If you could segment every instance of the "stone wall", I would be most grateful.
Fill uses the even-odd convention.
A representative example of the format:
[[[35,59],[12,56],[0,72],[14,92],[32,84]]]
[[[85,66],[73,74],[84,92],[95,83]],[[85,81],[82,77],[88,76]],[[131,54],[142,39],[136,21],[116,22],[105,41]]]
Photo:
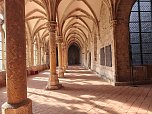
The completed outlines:
[[[39,72],[45,70],[49,68],[49,66],[47,65],[39,65],[37,66],[28,67],[27,70],[27,76],[32,75],[38,74]],[[0,87],[1,87],[6,85],[6,71],[0,71]]]
[[[117,24],[115,28],[115,42],[116,60],[116,85],[126,85],[134,83],[137,84],[145,84],[150,82],[151,81],[152,81],[150,77],[151,77],[150,66],[132,66],[130,60],[130,37],[129,26],[130,14],[132,7],[136,0],[128,0],[127,2],[124,0],[122,0],[119,5],[117,13]]]
[[[151,72],[152,67],[151,65],[141,66],[135,66],[133,67],[130,62],[130,48],[129,44],[130,37],[129,28],[129,24],[130,14],[132,7],[136,0],[127,0],[129,1],[122,0],[119,5],[118,9],[117,10],[117,15],[115,19],[114,21],[114,19],[109,11],[108,7],[103,4],[101,10],[101,14],[100,18],[101,18],[99,22],[100,26],[99,35],[97,29],[93,28],[94,32],[93,30],[90,37],[89,38],[89,43],[87,49],[87,62],[84,66],[89,66],[89,54],[91,51],[91,69],[99,74],[103,77],[109,80],[112,84],[117,85],[129,85],[133,83],[139,84],[152,82],[152,70]],[[100,49],[111,44],[112,56],[112,67],[108,67],[100,64]],[[97,45],[95,42],[94,34],[96,34],[97,40]],[[97,50],[97,57],[95,61],[95,53]],[[98,47],[96,51],[94,47]]]
[[[92,35],[90,41],[90,43],[87,50],[87,64],[84,65],[88,67],[89,61],[89,52],[91,52],[91,69],[99,74],[103,77],[107,79],[109,82],[113,83],[115,80],[115,63],[114,46],[114,42],[113,37],[114,39],[113,32],[113,27],[111,22],[110,13],[108,7],[104,4],[103,4],[101,9],[101,13],[99,25],[99,32],[97,28],[95,29],[93,29]],[[105,65],[100,65],[100,49],[104,47],[108,46],[111,45],[112,55],[112,67],[109,67]],[[95,41],[96,40],[98,41]],[[94,48],[95,47],[97,48]]]

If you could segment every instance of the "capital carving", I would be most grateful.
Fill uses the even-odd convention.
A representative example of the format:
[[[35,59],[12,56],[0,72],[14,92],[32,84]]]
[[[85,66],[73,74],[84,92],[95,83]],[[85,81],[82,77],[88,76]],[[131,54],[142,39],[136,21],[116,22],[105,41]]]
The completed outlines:
[[[0,25],[2,26],[4,24],[4,20],[0,19]]]
[[[118,22],[117,20],[112,20],[111,23],[112,26],[116,26]]]
[[[62,36],[58,36],[57,41],[57,43],[63,43],[63,39]]]
[[[58,24],[54,21],[48,21],[46,25],[48,29],[50,32],[54,32],[55,33],[57,25]]]

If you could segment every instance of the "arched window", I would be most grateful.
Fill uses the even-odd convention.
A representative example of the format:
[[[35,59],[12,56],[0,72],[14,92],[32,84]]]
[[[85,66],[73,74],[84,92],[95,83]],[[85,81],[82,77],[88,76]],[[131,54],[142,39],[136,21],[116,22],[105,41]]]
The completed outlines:
[[[5,38],[4,25],[4,19],[1,13],[0,15],[0,70],[5,70],[6,68],[5,69],[6,61],[6,51],[5,46],[6,48]]]
[[[29,52],[28,47],[28,45],[29,47],[28,42],[26,38],[26,66],[29,67],[30,66],[29,61]]]
[[[2,34],[1,36],[2,33],[0,31],[0,70],[2,70],[2,65],[3,67],[2,62]]]
[[[38,57],[37,52],[37,44],[38,43],[34,42],[34,66],[38,65],[37,64],[37,55]]]
[[[132,64],[135,65],[145,65],[152,64],[152,1],[150,0],[137,0],[132,9],[130,17],[130,25],[129,23],[130,29],[130,43],[132,59]]]
[[[41,64],[45,64],[44,61],[44,46],[42,46],[41,49]],[[43,43],[43,45],[44,45],[44,44]]]

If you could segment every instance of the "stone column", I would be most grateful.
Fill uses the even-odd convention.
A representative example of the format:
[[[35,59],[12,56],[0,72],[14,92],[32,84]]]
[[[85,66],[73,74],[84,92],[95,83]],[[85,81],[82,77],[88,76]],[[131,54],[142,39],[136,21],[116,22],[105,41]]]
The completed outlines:
[[[41,49],[39,46],[39,43],[37,46],[37,65],[40,65],[41,61],[40,63],[40,58],[41,54],[40,56],[41,52],[40,48]]]
[[[87,46],[85,44],[85,54],[84,65],[86,68],[87,64]]]
[[[31,59],[30,62],[31,60],[30,66],[34,66],[34,43],[32,43],[30,48],[31,52]]]
[[[117,69],[117,55],[118,55],[116,51],[117,49],[117,43],[116,39],[118,38],[115,37],[116,33],[116,29],[118,21],[116,20],[112,20],[111,23],[113,30],[113,42],[114,40],[113,44],[114,48],[113,53],[112,57],[113,55],[113,59],[112,64],[114,65],[115,69],[114,83],[117,82],[118,78],[118,76],[117,72],[118,74]]]
[[[40,65],[43,65],[42,58],[43,60],[43,53],[42,55],[43,51],[43,47],[40,46]]]
[[[66,45],[65,47],[65,54],[64,52],[65,56],[65,66],[64,64],[66,70],[68,67],[68,50]]]
[[[63,69],[62,60],[63,55],[62,48],[63,39],[60,35],[57,40],[58,46],[58,60],[59,66],[58,75],[61,79],[62,78],[64,77],[64,73]]]
[[[32,114],[32,102],[31,100],[27,98],[27,86],[26,67],[26,48],[25,29],[25,5],[24,0],[16,0],[12,2],[12,0],[5,0],[5,9],[6,29],[6,43],[7,67],[7,101],[6,103],[2,105],[2,114]]]
[[[65,56],[64,55],[65,47],[63,42],[62,45],[62,64],[63,72],[65,72],[64,61]]]
[[[64,58],[63,62],[64,60],[63,68],[64,66],[64,73],[66,70],[68,65],[67,64],[67,51],[66,44],[64,44],[64,49],[63,54]]]
[[[59,89],[63,86],[60,84],[59,85],[58,75],[57,77],[56,70],[56,25],[57,25],[55,21],[50,21],[52,22],[48,22],[48,26],[47,24],[50,34],[49,44],[50,48],[50,75],[47,86],[46,87],[47,90],[52,90]]]
[[[46,49],[45,56],[45,61],[46,65],[50,66],[50,58],[49,60],[50,56],[49,53],[49,49]]]

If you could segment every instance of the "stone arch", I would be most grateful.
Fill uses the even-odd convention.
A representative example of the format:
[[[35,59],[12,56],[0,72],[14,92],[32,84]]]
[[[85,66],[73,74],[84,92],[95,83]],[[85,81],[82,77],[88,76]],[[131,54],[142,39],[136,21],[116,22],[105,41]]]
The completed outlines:
[[[131,11],[129,23],[130,35],[130,63],[132,66],[132,70],[137,72],[136,74],[132,73],[133,80],[137,81],[144,80],[151,80],[152,78],[151,74],[152,74],[151,70],[150,70],[152,67],[152,51],[151,34],[152,36],[151,30],[152,30],[151,26],[152,22],[151,17],[151,1],[143,1],[139,0],[135,2],[133,8]],[[143,75],[141,75],[137,77],[137,75],[141,74],[141,71]],[[139,66],[144,70],[139,69],[138,65]],[[137,25],[139,25],[134,27],[135,23]],[[133,22],[136,20],[137,20],[137,22]],[[138,7],[140,8],[135,8]],[[135,15],[136,13],[136,17]]]
[[[129,24],[131,11],[133,6],[136,1],[137,0],[130,0],[126,2],[125,0],[121,0],[119,5],[118,7],[117,16],[117,20],[115,24],[114,25],[114,34],[115,40],[114,38],[115,44],[115,57],[116,67],[115,65],[116,73],[116,82],[126,82],[130,84],[134,83],[134,81],[138,81],[138,83],[141,83],[145,80],[135,80],[136,76],[138,75],[140,78],[141,76],[139,72],[141,70],[138,66],[136,69],[137,74],[134,74],[134,69],[132,65],[131,66],[130,56],[131,58],[130,49],[130,39]],[[144,72],[145,71],[141,72],[144,73]],[[145,76],[147,75],[145,74],[144,74]]]

